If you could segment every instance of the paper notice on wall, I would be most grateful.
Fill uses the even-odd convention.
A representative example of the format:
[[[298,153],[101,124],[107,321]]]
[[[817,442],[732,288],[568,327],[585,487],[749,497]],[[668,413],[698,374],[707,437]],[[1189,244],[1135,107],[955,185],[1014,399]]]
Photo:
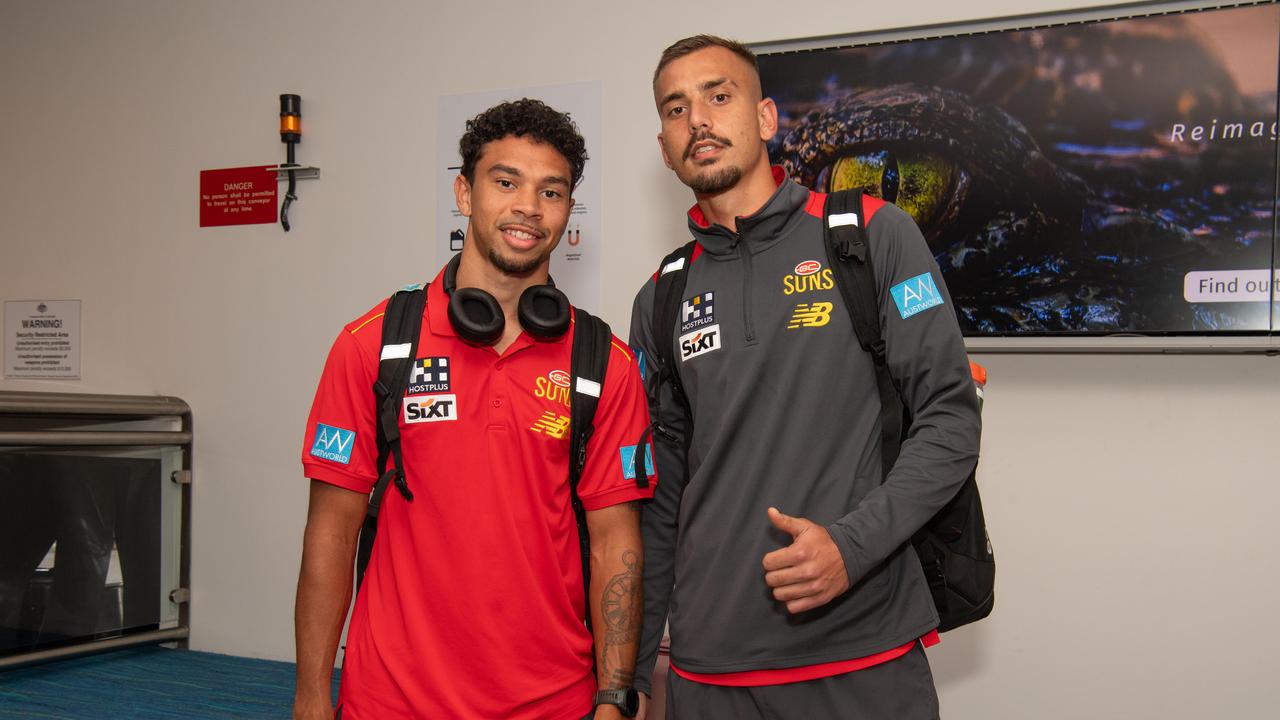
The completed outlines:
[[[81,328],[80,324],[81,302],[77,300],[5,301],[4,306],[4,377],[16,379],[36,379],[79,380],[80,375]]]
[[[586,82],[437,97],[437,203],[435,240],[437,268],[422,271],[428,280],[453,255],[461,250],[466,237],[468,219],[457,210],[453,185],[462,165],[457,146],[469,119],[501,102],[528,97],[538,99],[571,117],[585,141],[588,159],[581,181],[573,192],[574,205],[565,231],[551,257],[550,272],[558,288],[564,291],[573,304],[594,312],[599,311],[600,289],[602,126],[602,82]]]

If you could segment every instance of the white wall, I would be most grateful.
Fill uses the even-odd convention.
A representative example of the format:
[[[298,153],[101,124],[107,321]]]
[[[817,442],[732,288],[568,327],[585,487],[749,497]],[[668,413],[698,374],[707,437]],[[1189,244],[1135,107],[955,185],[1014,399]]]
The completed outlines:
[[[0,389],[171,394],[191,402],[196,420],[192,646],[197,649],[283,659],[292,656],[292,604],[307,488],[298,463],[304,420],[325,353],[341,325],[399,284],[431,275],[435,96],[442,94],[597,79],[605,82],[604,153],[591,161],[604,171],[605,278],[613,288],[600,309],[617,328],[627,327],[631,293],[667,249],[686,237],[682,215],[691,198],[660,164],[648,81],[657,53],[673,40],[702,30],[759,41],[1065,9],[1069,0],[980,0],[970,3],[731,2],[544,3],[229,2],[6,0],[0,7],[0,299],[75,298],[83,300],[83,381],[71,383],[0,381]],[[1270,715],[1277,701],[1273,608],[1280,589],[1263,522],[1279,500],[1274,409],[1280,406],[1280,359],[1256,357],[1159,357],[984,356],[990,370],[981,479],[1000,565],[997,612],[990,620],[952,634],[932,654],[948,718],[1213,717]],[[323,167],[322,180],[300,182],[291,234],[272,226],[197,228],[198,170],[279,162],[284,155],[275,130],[278,93],[302,94],[305,134],[298,160]]]

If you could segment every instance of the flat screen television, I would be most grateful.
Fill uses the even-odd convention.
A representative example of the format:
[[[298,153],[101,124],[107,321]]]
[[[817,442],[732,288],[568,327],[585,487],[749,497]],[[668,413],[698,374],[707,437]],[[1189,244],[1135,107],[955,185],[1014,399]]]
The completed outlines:
[[[769,153],[798,182],[823,192],[857,186],[912,213],[941,267],[971,351],[1218,351],[1273,352],[1280,350],[1277,245],[1277,79],[1280,74],[1280,5],[1270,3],[1208,8],[1179,3],[1129,9],[1138,14],[1115,19],[1115,10],[863,35],[756,44],[764,92],[777,103],[781,123]]]

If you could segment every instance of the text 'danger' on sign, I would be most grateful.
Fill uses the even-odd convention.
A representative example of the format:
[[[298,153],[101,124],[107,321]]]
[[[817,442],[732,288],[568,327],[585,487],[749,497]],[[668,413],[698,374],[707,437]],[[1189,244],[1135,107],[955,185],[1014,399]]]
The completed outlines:
[[[200,195],[199,202],[201,227],[251,224],[273,223],[277,222],[277,176],[270,166],[253,166],[249,167],[203,170],[200,174]]]

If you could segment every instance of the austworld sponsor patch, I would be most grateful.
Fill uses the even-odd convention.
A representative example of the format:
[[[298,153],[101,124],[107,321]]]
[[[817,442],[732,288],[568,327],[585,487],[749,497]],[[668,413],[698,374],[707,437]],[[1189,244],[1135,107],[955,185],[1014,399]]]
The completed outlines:
[[[686,333],[693,329],[714,323],[714,292],[706,292],[694,296],[683,301],[681,305],[680,322],[680,333]]]
[[[926,272],[895,285],[889,290],[892,296],[902,319],[907,319],[925,310],[942,305],[944,301],[931,274]]]
[[[433,393],[442,393],[450,391],[451,375],[450,361],[448,357],[423,357],[415,360],[411,369],[406,394],[415,395]]]
[[[350,463],[352,449],[354,444],[355,432],[321,423],[317,423],[312,447],[310,451],[310,455],[326,460],[346,465]]]
[[[631,480],[636,480],[636,462],[637,444],[619,447],[622,471],[624,479]],[[651,444],[646,444],[644,454],[644,472],[647,477],[653,477],[654,471],[652,449]]]

